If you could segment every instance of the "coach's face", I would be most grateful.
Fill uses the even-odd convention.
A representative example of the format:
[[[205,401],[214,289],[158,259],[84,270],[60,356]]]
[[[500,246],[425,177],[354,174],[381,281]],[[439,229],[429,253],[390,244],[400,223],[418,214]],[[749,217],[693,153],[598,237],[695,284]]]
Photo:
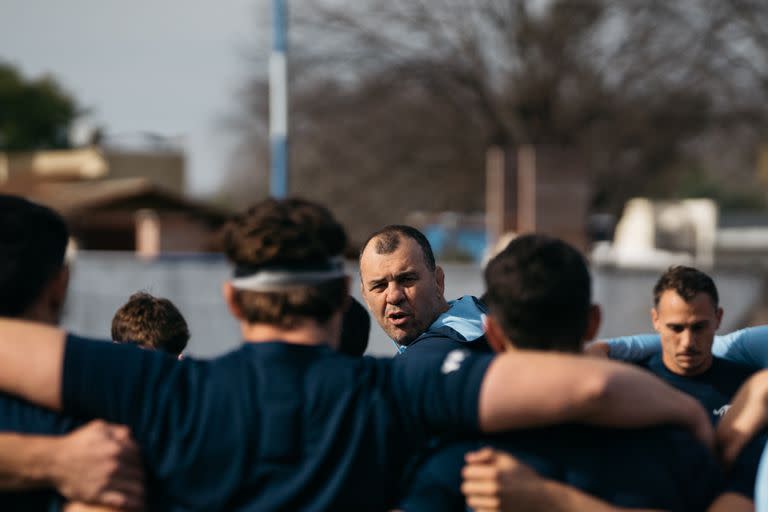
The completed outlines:
[[[376,240],[371,240],[366,247],[360,259],[360,267],[362,294],[371,312],[387,335],[400,345],[408,345],[424,332],[447,307],[444,297],[444,274],[439,266],[433,272],[428,268],[419,244],[408,237],[401,236],[397,248],[388,254],[380,254],[376,252]]]
[[[712,349],[715,333],[719,327],[723,311],[715,306],[710,296],[706,293],[697,293],[688,303],[674,290],[666,290],[661,295],[658,303],[651,312],[654,327],[661,337],[663,361],[667,369],[676,374],[686,376],[698,375],[709,369],[712,363]]]

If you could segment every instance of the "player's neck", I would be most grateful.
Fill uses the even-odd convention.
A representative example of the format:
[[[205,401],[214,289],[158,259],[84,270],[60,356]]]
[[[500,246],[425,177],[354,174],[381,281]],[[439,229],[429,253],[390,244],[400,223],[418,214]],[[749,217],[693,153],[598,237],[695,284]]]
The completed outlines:
[[[310,320],[307,320],[296,326],[291,328],[285,328],[271,324],[257,323],[252,324],[240,323],[241,331],[244,341],[252,343],[279,341],[295,344],[306,345],[322,345],[331,342],[334,338],[333,329],[328,325],[322,325]]]

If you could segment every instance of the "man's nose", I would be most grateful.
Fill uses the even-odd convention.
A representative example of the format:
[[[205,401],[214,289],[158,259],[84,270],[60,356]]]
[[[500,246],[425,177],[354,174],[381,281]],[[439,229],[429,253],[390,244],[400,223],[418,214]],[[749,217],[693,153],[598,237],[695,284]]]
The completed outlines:
[[[388,304],[398,304],[404,300],[405,296],[402,288],[399,284],[395,282],[391,282],[388,286],[386,300]]]
[[[690,329],[685,329],[680,335],[680,348],[684,350],[688,350],[691,348],[695,347],[695,337],[693,333],[692,333]]]

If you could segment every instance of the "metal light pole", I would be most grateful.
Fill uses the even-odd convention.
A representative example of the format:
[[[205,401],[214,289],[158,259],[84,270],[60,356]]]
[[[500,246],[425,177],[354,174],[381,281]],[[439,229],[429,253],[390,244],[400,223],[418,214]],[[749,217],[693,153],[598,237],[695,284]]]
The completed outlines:
[[[286,0],[272,0],[273,18],[273,41],[269,64],[270,106],[271,173],[270,178],[270,193],[273,198],[284,198],[288,193],[288,116],[287,67],[287,9]]]

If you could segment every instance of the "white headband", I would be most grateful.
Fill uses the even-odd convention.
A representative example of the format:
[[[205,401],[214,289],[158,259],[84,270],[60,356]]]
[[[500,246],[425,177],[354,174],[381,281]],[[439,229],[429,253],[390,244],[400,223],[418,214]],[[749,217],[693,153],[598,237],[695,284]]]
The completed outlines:
[[[346,276],[343,265],[343,259],[339,257],[330,260],[323,265],[323,269],[316,268],[303,270],[287,268],[287,267],[258,270],[247,275],[231,278],[232,287],[242,290],[261,292],[279,291],[294,287],[298,287],[317,284],[329,280]]]

